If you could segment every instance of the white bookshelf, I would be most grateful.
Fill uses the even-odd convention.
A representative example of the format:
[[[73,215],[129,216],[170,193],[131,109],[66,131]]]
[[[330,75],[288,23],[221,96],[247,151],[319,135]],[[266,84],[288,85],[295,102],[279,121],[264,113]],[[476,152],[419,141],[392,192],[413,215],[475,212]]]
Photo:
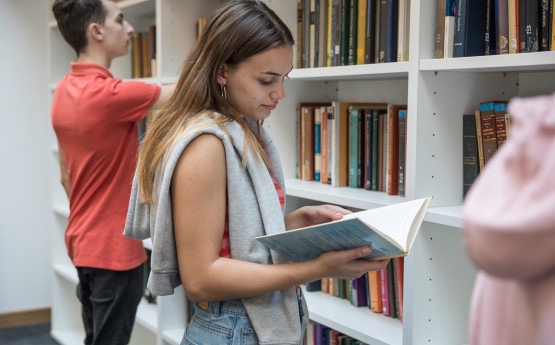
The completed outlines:
[[[406,199],[379,193],[346,187],[336,188],[317,183],[296,180],[296,145],[295,141],[297,104],[302,101],[370,101],[408,104],[406,200],[432,195],[434,199],[411,254],[405,259],[404,322],[373,313],[366,308],[357,308],[337,298],[316,292],[305,292],[311,319],[371,344],[466,344],[470,301],[475,272],[465,253],[462,241],[462,114],[469,113],[482,101],[550,93],[555,89],[555,52],[449,59],[433,59],[435,22],[435,0],[411,1],[410,44],[410,60],[406,62],[293,70],[286,82],[286,97],[265,124],[279,148],[286,178],[288,204],[329,203],[360,209],[392,204]],[[218,0],[125,0],[118,3],[137,32],[153,24],[157,24],[157,77],[147,80],[160,84],[175,82],[185,55],[195,40],[197,17],[208,15],[224,1]],[[54,282],[52,308],[52,334],[62,344],[81,343],[83,335],[78,301],[75,297],[76,276],[65,251],[63,233],[69,212],[59,181],[53,181],[53,209],[59,225],[53,231],[53,266]],[[186,324],[185,297],[179,287],[173,296],[157,297],[157,304],[140,303],[132,344],[179,345]],[[60,36],[50,14],[47,25],[49,36],[50,90],[54,89],[57,82],[67,71],[74,54]],[[282,17],[296,37],[296,0],[265,0]],[[131,74],[131,56],[116,60],[111,70],[116,77],[129,78]],[[52,154],[52,169],[57,169],[56,155]]]

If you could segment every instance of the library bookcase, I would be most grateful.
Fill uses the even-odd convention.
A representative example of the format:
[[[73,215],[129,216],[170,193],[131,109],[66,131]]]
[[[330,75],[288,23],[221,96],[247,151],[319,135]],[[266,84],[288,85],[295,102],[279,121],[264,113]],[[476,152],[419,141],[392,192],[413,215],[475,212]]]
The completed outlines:
[[[466,344],[470,300],[475,274],[475,270],[465,254],[462,239],[462,183],[463,179],[462,150],[462,114],[473,112],[480,102],[549,93],[555,90],[555,52],[545,52],[447,59],[434,59],[435,12],[436,0],[411,1],[410,10],[409,61],[376,64],[294,69],[286,81],[286,97],[265,124],[279,148],[286,179],[288,209],[305,204],[332,203],[355,209],[367,209],[432,195],[433,201],[411,254],[405,259],[404,294],[404,322],[375,313],[368,309],[352,307],[347,301],[318,292],[306,292],[311,319],[370,344]],[[405,198],[349,187],[333,187],[318,182],[302,181],[296,178],[296,159],[297,107],[299,102],[328,102],[332,101],[386,102],[407,105],[406,187]],[[162,84],[176,82],[184,57],[196,39],[196,25],[198,17],[210,15],[224,0],[123,0],[118,3],[126,18],[138,32],[156,24],[156,77],[143,79],[148,82]],[[62,344],[82,343],[83,333],[79,303],[75,295],[77,275],[66,253],[64,241],[64,232],[69,212],[68,201],[58,180],[52,180],[52,209],[57,219],[57,226],[52,231],[53,261],[52,336]],[[174,295],[158,297],[156,305],[141,301],[131,344],[177,345],[181,340],[186,322],[185,297],[181,288],[177,288]],[[59,34],[50,12],[48,18],[50,94],[54,91],[57,82],[66,74],[75,55]],[[296,36],[297,30],[297,0],[265,0],[284,20]],[[132,76],[131,55],[114,60],[111,70],[116,77],[129,80]],[[52,130],[52,170],[58,171],[56,141]]]

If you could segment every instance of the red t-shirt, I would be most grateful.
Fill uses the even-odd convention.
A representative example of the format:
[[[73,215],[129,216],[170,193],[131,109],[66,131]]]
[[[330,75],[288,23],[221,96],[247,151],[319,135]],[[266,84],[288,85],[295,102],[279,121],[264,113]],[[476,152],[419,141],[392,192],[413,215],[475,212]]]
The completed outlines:
[[[70,73],[59,82],[54,93],[51,111],[52,123],[58,140],[59,146],[65,157],[71,186],[70,211],[65,237],[68,253],[75,266],[99,268],[115,270],[127,270],[137,267],[146,260],[146,255],[142,242],[123,236],[138,146],[138,134],[137,121],[143,120],[159,95],[161,87],[141,82],[124,82],[113,77],[109,70],[99,65],[83,63],[72,63]]]

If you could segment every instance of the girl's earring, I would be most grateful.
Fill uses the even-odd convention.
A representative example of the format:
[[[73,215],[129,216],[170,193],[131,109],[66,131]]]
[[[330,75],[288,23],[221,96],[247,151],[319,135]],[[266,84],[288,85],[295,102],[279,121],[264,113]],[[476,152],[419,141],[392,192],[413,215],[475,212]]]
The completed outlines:
[[[225,84],[222,84],[220,85],[221,89],[221,96],[225,99],[227,99],[226,88],[225,89]]]

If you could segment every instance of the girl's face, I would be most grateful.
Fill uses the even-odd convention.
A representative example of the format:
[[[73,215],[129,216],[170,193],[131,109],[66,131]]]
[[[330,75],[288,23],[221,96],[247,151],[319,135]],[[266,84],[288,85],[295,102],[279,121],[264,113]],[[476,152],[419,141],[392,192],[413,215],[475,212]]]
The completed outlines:
[[[224,84],[226,88],[226,97],[231,106],[243,115],[253,119],[262,120],[266,119],[276,107],[279,100],[285,98],[284,80],[292,68],[293,54],[293,48],[289,45],[282,45],[265,51],[251,57],[230,69],[229,65],[224,65],[218,79],[220,85]]]

